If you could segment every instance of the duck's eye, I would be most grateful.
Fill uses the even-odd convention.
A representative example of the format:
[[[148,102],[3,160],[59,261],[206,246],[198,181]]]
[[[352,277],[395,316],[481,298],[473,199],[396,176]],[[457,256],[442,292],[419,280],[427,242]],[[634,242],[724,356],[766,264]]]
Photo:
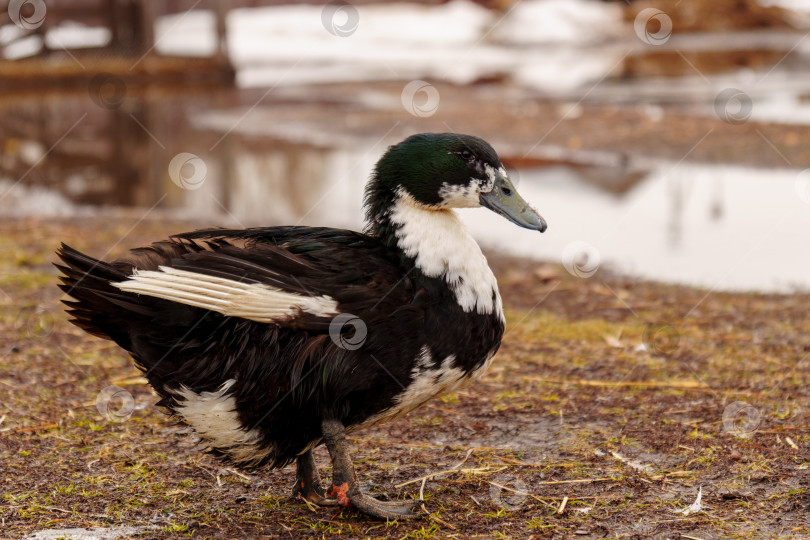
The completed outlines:
[[[468,161],[472,159],[474,157],[472,152],[466,149],[462,150],[460,154],[462,158]]]

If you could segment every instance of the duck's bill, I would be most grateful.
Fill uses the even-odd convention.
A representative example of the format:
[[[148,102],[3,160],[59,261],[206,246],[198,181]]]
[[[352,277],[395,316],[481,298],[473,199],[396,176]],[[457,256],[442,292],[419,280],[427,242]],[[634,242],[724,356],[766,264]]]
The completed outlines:
[[[521,197],[508,177],[498,175],[493,188],[490,192],[480,194],[480,201],[481,205],[499,214],[519,226],[528,229],[544,232],[547,227],[545,220]]]

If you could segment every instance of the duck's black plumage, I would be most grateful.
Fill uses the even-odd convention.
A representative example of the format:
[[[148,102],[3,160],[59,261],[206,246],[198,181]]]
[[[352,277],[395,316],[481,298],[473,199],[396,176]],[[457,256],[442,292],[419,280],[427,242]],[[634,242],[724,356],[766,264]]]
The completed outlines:
[[[108,337],[130,353],[169,409],[176,408],[176,390],[181,384],[197,393],[216,391],[225,380],[236,379],[233,391],[244,427],[260,429],[266,441],[279,449],[251,466],[288,464],[311,442],[320,438],[320,419],[332,413],[348,426],[359,424],[373,414],[391,406],[393,398],[412,382],[412,363],[426,343],[438,361],[454,353],[465,371],[475,371],[498,346],[504,327],[498,318],[463,312],[439,281],[399,267],[399,252],[364,234],[327,228],[277,227],[240,230],[209,230],[177,235],[170,241],[135,250],[126,258],[111,264],[95,261],[64,245],[58,253],[65,263],[62,289],[80,302],[69,305],[75,324],[100,337]],[[271,326],[157,298],[123,293],[108,283],[126,280],[133,268],[155,270],[162,265],[246,282],[263,283],[296,293],[331,296],[339,302],[342,311],[357,316],[368,330],[362,347],[353,351],[342,348],[329,335],[331,318],[305,314]],[[356,329],[347,323],[342,331],[352,334]]]
[[[464,281],[492,277],[480,252],[468,254],[451,241],[454,237],[469,242],[446,206],[463,205],[473,197],[488,197],[498,213],[515,214],[502,194],[489,194],[507,179],[495,152],[479,138],[446,134],[418,135],[392,148],[380,162],[366,192],[367,233],[313,227],[273,227],[236,230],[213,229],[190,232],[132,251],[123,258],[107,264],[64,245],[57,252],[63,263],[61,289],[74,300],[66,301],[74,323],[94,335],[112,340],[129,352],[161,398],[160,404],[196,429],[215,453],[243,467],[281,466],[298,459],[298,493],[323,503],[309,450],[324,439],[335,462],[335,481],[337,502],[354,505],[379,518],[407,514],[359,493],[342,441],[344,431],[400,415],[436,395],[456,387],[482,370],[498,348],[505,328],[496,286]],[[448,242],[446,255],[430,242]],[[546,228],[538,216],[534,228]],[[432,231],[447,222],[449,229]]]

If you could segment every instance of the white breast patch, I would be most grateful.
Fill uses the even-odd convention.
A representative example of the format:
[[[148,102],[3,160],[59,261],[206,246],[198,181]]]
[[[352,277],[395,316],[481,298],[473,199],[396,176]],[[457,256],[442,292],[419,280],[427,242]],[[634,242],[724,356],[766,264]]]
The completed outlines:
[[[451,367],[455,359],[453,354],[444,359],[439,367],[431,368],[432,360],[430,350],[424,345],[412,370],[412,380],[404,390],[394,398],[393,406],[369,418],[362,423],[350,429],[352,431],[380,423],[395,419],[413,410],[433,398],[452,392],[472,380],[470,377],[465,377],[465,373],[461,368]]]
[[[495,277],[477,243],[452,209],[428,209],[420,205],[404,192],[400,192],[390,214],[390,221],[398,226],[396,233],[398,245],[408,257],[414,258],[416,266],[428,277],[442,277],[454,293],[458,303],[465,312],[475,311],[481,314],[497,313],[503,317],[502,304]]]

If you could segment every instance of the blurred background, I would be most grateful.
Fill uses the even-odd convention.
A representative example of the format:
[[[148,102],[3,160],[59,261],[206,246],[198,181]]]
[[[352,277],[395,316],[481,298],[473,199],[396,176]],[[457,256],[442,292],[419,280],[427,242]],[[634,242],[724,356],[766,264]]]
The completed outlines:
[[[388,146],[418,131],[451,131],[481,135],[497,149],[523,194],[550,222],[545,235],[519,230],[492,213],[472,210],[461,213],[484,248],[536,259],[557,261],[583,275],[599,266],[638,277],[724,290],[788,291],[810,287],[810,2],[799,0],[666,0],[628,1],[569,0],[307,3],[249,0],[0,0],[0,217],[8,219],[77,220],[93,217],[188,220],[196,223],[243,226],[299,224],[362,228],[362,189],[376,160]]]

